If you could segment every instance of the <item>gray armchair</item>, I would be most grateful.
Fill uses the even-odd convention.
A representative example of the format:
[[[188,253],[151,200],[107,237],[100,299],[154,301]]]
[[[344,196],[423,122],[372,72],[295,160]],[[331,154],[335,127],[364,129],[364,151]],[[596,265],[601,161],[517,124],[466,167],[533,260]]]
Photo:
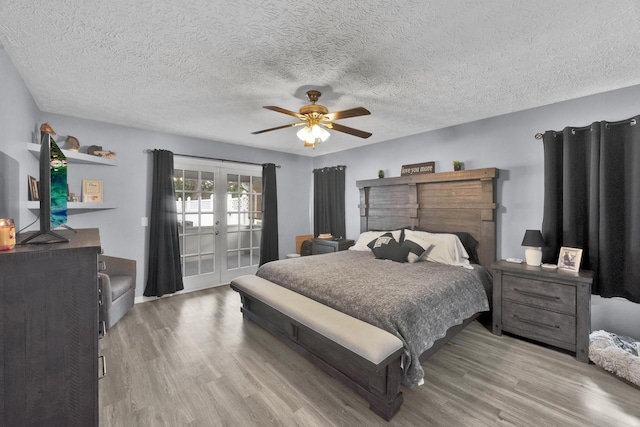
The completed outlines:
[[[104,268],[99,274],[99,281],[102,305],[100,305],[99,320],[105,322],[106,331],[112,327],[115,323],[123,317],[134,304],[136,280],[136,261],[122,258],[100,255],[99,260],[104,263]]]

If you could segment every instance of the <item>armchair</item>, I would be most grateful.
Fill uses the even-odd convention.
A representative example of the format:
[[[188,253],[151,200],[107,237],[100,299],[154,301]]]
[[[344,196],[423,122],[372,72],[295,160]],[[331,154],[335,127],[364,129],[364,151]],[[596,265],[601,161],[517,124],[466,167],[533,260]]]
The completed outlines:
[[[136,261],[122,258],[100,255],[99,260],[106,266],[99,274],[99,287],[101,294],[101,303],[99,313],[99,320],[105,322],[106,330],[110,329],[115,323],[123,317],[134,304],[136,280]]]

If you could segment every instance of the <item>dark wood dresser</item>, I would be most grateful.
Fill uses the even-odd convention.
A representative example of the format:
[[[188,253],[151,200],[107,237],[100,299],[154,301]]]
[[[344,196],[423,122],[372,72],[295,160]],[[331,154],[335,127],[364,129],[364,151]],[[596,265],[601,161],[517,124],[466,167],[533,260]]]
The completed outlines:
[[[0,252],[0,426],[98,426],[98,305],[97,260],[101,249],[98,229],[83,229],[76,232],[65,230],[58,232],[71,240],[67,243],[16,246],[13,250]],[[19,236],[19,240],[24,240],[30,233]]]
[[[569,271],[529,266],[525,263],[512,263],[502,260],[491,265],[494,271],[493,288],[493,333],[497,335],[507,332],[575,352],[577,360],[588,363],[588,354],[590,327],[590,301],[592,278],[592,271],[573,272]]]
[[[324,239],[314,238],[312,241],[312,255],[335,252],[345,250],[354,245],[354,240],[348,239]]]

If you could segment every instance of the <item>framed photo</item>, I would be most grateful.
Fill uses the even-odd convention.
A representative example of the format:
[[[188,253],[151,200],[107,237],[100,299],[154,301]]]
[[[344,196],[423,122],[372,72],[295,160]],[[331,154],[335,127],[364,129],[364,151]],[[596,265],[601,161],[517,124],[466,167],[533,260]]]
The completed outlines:
[[[32,201],[39,201],[39,184],[36,178],[32,176],[28,175],[28,180],[29,200]]]
[[[96,180],[82,179],[82,202],[95,203],[103,203],[103,186],[102,180]]]
[[[581,259],[582,255],[582,249],[573,248],[565,247],[561,247],[557,264],[559,269],[567,270],[571,271],[578,272],[580,268]]]

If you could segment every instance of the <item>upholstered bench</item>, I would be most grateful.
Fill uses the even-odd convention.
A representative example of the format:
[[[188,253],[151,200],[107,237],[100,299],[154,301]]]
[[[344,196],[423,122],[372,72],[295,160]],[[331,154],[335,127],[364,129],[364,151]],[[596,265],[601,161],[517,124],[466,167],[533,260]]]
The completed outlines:
[[[275,335],[335,378],[350,386],[369,401],[371,409],[379,415],[388,420],[398,411],[403,399],[399,387],[401,376],[401,357],[404,352],[402,341],[393,334],[322,304],[302,295],[259,277],[246,275],[235,279],[231,283],[232,288],[240,293],[243,305],[242,310],[244,315]]]

